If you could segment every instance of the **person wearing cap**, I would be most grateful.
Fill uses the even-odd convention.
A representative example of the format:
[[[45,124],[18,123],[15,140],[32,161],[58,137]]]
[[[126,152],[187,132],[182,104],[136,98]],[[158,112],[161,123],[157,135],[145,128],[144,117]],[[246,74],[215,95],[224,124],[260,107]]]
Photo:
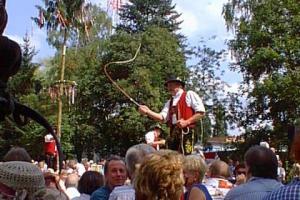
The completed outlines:
[[[152,146],[157,150],[161,149],[160,148],[160,145],[165,145],[165,140],[160,138],[159,135],[160,137],[161,131],[161,126],[159,125],[155,125],[153,129],[153,130],[150,131],[145,135],[146,143]]]
[[[205,109],[201,99],[195,92],[191,91],[185,91],[185,83],[179,78],[171,75],[165,83],[166,88],[172,97],[166,102],[163,108],[159,114],[155,112],[145,105],[139,105],[139,112],[157,121],[164,122],[170,127],[170,137],[168,140],[168,146],[170,149],[180,151],[180,152],[189,154],[192,152],[193,148],[194,139],[193,134],[193,129],[197,121],[204,117],[205,113]],[[184,137],[183,133],[187,134]]]
[[[45,182],[43,174],[37,166],[31,163],[22,161],[11,161],[7,162],[0,163],[0,199],[33,199],[32,197],[35,192],[45,189]]]

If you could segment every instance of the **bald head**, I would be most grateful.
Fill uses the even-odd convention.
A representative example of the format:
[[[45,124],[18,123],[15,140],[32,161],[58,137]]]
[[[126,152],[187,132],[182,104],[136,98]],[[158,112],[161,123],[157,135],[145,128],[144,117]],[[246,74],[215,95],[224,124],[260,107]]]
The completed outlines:
[[[217,161],[213,161],[209,168],[209,170],[211,178],[215,178],[219,177],[226,178],[230,176],[229,169],[229,167],[227,163],[219,160],[215,160]]]
[[[68,176],[65,183],[66,187],[66,188],[73,187],[77,187],[79,179],[78,175],[76,174],[72,174],[68,175]]]

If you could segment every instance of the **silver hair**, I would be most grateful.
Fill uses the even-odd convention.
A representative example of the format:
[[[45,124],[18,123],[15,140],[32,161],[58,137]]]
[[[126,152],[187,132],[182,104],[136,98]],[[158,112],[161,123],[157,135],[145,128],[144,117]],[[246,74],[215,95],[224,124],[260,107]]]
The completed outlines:
[[[142,163],[144,157],[149,154],[155,152],[155,150],[152,146],[145,144],[139,144],[131,147],[127,150],[125,158],[126,166],[130,177],[131,176],[134,174],[134,173],[136,169],[136,165]]]

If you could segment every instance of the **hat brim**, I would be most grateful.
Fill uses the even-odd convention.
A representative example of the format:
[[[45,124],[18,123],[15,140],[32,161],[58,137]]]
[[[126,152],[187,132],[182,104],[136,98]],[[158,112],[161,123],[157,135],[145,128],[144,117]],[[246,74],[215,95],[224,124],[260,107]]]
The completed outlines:
[[[185,83],[183,81],[175,80],[169,80],[167,81],[166,81],[164,85],[165,85],[166,88],[167,86],[167,84],[172,82],[176,82],[179,83],[184,87],[185,87]]]

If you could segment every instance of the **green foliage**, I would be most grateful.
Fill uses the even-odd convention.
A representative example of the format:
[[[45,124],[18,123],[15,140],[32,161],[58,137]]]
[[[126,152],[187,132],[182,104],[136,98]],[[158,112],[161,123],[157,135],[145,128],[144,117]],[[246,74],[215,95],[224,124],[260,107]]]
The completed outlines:
[[[120,22],[117,26],[116,30],[119,31],[119,30],[124,31],[128,33],[141,33],[146,31],[150,27],[158,27],[163,28],[167,30],[171,33],[176,36],[178,42],[183,50],[187,47],[186,43],[186,38],[179,32],[180,28],[179,26],[183,22],[179,20],[180,15],[175,9],[176,5],[172,3],[172,0],[130,0],[127,4],[121,7],[119,15],[120,17]]]
[[[38,64],[31,62],[36,52],[32,46],[30,45],[30,41],[27,34],[23,39],[24,43],[22,47],[23,52],[22,63],[19,72],[9,80],[8,85],[9,92],[15,96],[22,103],[40,111],[44,110],[41,104],[41,100],[38,95],[40,89],[40,81],[35,75],[39,66]],[[42,127],[33,122],[29,122],[25,127],[19,127],[8,117],[5,121],[0,123],[0,154],[1,158],[12,146],[21,146],[27,149],[30,154],[35,157],[41,155],[43,151],[43,145],[35,145],[38,144],[42,144],[44,132]]]
[[[34,92],[39,89],[38,82],[37,80],[34,80],[34,74],[37,69],[39,65],[35,63],[31,63],[33,58],[37,53],[34,48],[30,46],[30,41],[28,36],[27,33],[23,39],[24,43],[22,47],[23,53],[22,59],[22,63],[19,71],[17,75],[16,75],[12,78],[11,79],[8,84],[8,88],[13,95],[17,97],[32,92]]]
[[[185,54],[176,34],[179,25],[177,12],[175,11],[171,1],[135,1],[122,10],[121,23],[114,35],[110,35],[111,22],[100,8],[93,6],[89,9],[93,24],[88,30],[89,39],[82,38],[87,33],[76,23],[80,21],[75,12],[80,6],[83,1],[44,1],[44,8],[39,5],[38,9],[43,13],[50,43],[58,48],[63,44],[68,45],[65,66],[65,79],[77,81],[75,104],[71,106],[64,96],[63,101],[62,134],[61,141],[64,152],[69,158],[75,156],[80,160],[83,155],[92,160],[94,153],[104,156],[114,153],[123,155],[130,146],[144,141],[144,135],[155,122],[139,114],[136,107],[112,85],[104,74],[102,66],[111,61],[125,60],[132,58],[138,46],[142,44],[140,52],[133,62],[122,65],[109,65],[108,70],[110,75],[130,96],[138,102],[149,106],[152,110],[159,112],[169,96],[164,87],[165,80],[171,74],[175,74],[188,82],[188,86],[197,92],[203,99],[206,104],[209,116],[203,119],[202,124],[199,122],[196,129],[197,137],[205,141],[211,135],[226,134],[227,127],[227,120],[231,117],[227,113],[228,106],[235,106],[229,103],[234,99],[234,95],[219,97],[225,85],[221,80],[220,62],[224,52],[218,52],[204,46],[194,50],[193,56],[197,59],[197,63],[189,69],[185,66],[186,60]],[[29,50],[24,50],[24,63],[32,68],[33,72],[21,77],[22,71],[13,80],[22,80],[10,85],[12,89],[21,102],[40,112],[52,124],[56,124],[56,118],[57,102],[50,99],[47,93],[49,86],[59,79],[60,51],[53,57],[44,61],[43,67],[38,70],[36,65],[32,63],[32,58],[35,54]],[[45,130],[34,122],[30,122],[21,129],[17,129],[15,125],[7,121],[0,124],[0,137],[1,153],[8,149],[10,145],[20,145],[25,147],[33,157],[39,156],[43,151],[42,147]],[[18,88],[26,79],[30,80],[30,90],[23,90]],[[58,10],[65,20],[61,22],[56,14]],[[66,27],[68,28],[68,34],[62,34]],[[163,138],[167,135],[167,131],[163,132]],[[40,23],[38,18],[34,18],[35,22]],[[204,136],[200,135],[204,130]],[[139,8],[141,12],[136,12]],[[167,130],[166,126],[162,128]]]
[[[300,24],[299,16],[300,8],[300,3],[296,0],[273,0],[257,1],[245,0],[241,1],[231,0],[224,7],[223,12],[228,28],[235,30],[235,38],[229,41],[229,46],[236,60],[233,64],[233,68],[243,73],[245,80],[244,92],[248,95],[248,106],[239,113],[242,125],[247,128],[258,122],[267,122],[272,124],[272,133],[276,136],[277,144],[281,143],[287,145],[286,137],[288,128],[299,114],[299,97],[298,92],[299,88],[300,44],[299,28]],[[266,129],[262,125],[260,129]]]
[[[184,56],[176,42],[176,38],[165,29],[154,27],[149,27],[145,32],[134,36],[123,32],[119,32],[112,37],[108,47],[109,51],[104,58],[105,62],[119,60],[125,60],[132,57],[140,41],[142,44],[141,51],[135,61],[125,66],[110,66],[109,71],[114,80],[117,80],[120,85],[136,100],[141,103],[148,105],[154,110],[158,112],[167,98],[167,94],[163,86],[163,84],[168,74],[175,73],[182,77],[187,76],[187,71],[184,65]],[[110,89],[105,90],[106,96],[102,96],[111,104],[108,119],[103,125],[111,128],[106,128],[101,132],[103,143],[106,145],[104,149],[111,150],[107,153],[125,153],[128,147],[139,142],[144,141],[144,134],[154,122],[146,118],[141,117],[129,100],[122,95],[120,97],[120,92],[114,88],[113,89],[108,82]],[[115,144],[110,144],[109,140],[115,141]],[[125,138],[128,142],[124,143]],[[162,44],[160,41],[164,41]]]
[[[189,83],[188,87],[192,88],[193,90],[201,96],[205,104],[206,112],[206,117],[204,120],[204,139],[210,136],[214,136],[227,135],[227,124],[235,122],[231,118],[229,110],[231,102],[236,99],[236,95],[232,93],[225,91],[225,88],[229,86],[223,81],[222,82],[223,71],[221,68],[221,63],[223,58],[225,54],[224,50],[217,51],[207,46],[204,42],[200,42],[200,44],[192,49],[192,57],[195,62],[190,68]]]

